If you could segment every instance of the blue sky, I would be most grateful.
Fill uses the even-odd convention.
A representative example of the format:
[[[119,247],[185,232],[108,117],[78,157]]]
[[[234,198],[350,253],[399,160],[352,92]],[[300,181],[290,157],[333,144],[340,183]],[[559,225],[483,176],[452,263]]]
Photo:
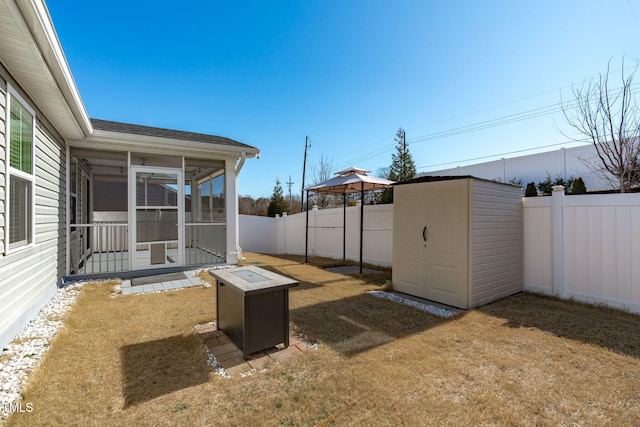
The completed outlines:
[[[353,165],[375,171],[390,165],[397,128],[406,129],[409,148],[419,172],[483,161],[559,148],[567,139],[557,128],[568,131],[558,107],[561,97],[571,99],[571,87],[605,71],[611,58],[612,79],[617,82],[622,58],[631,70],[640,58],[640,2],[631,0],[451,1],[404,0],[198,1],[185,2],[114,0],[107,3],[51,0],[46,3],[90,117],[225,136],[260,148],[261,158],[247,161],[239,177],[239,193],[245,195],[270,197],[277,177],[284,184],[291,177],[293,194],[300,194],[305,137],[310,136],[306,184],[310,183],[322,155],[331,161],[336,171]]]

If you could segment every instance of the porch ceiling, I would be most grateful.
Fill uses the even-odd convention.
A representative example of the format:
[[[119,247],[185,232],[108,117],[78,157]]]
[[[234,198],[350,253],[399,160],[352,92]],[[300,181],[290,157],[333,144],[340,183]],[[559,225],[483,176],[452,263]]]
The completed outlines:
[[[119,176],[127,176],[127,152],[109,151],[96,150],[81,148],[73,148],[71,151],[71,156],[77,158],[84,162],[86,166],[90,168],[93,173],[98,175]],[[224,161],[218,160],[211,160],[187,157],[185,161],[185,178],[195,178],[224,169]],[[181,157],[151,154],[132,153],[131,161],[132,165],[142,165],[162,167],[169,167],[182,168]]]

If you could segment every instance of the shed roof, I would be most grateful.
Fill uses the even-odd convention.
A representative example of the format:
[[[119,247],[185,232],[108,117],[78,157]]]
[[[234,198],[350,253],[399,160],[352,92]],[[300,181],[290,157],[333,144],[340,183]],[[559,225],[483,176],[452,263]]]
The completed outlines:
[[[502,182],[483,178],[479,178],[471,175],[440,176],[432,176],[424,175],[409,180],[396,182],[393,184],[394,186],[408,184],[428,182],[447,181],[452,180],[467,179],[471,179],[509,186],[521,187],[521,185],[509,183]]]

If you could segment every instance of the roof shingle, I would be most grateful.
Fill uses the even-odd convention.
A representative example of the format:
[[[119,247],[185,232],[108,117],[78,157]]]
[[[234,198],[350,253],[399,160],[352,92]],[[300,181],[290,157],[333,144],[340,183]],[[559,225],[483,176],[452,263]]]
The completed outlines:
[[[257,149],[258,148],[238,142],[229,138],[205,134],[183,131],[139,125],[96,119],[91,118],[91,122],[95,130],[99,130],[111,132],[124,133],[162,138],[182,140],[186,141],[199,142],[236,147]]]

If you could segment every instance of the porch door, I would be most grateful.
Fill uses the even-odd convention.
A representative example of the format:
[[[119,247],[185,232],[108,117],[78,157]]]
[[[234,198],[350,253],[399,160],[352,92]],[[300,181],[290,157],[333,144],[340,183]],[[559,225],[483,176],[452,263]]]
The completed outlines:
[[[181,169],[134,166],[131,171],[130,180],[131,207],[130,211],[131,243],[130,247],[135,249],[132,258],[131,269],[139,269],[158,268],[183,265],[183,234],[184,214],[183,175]]]

